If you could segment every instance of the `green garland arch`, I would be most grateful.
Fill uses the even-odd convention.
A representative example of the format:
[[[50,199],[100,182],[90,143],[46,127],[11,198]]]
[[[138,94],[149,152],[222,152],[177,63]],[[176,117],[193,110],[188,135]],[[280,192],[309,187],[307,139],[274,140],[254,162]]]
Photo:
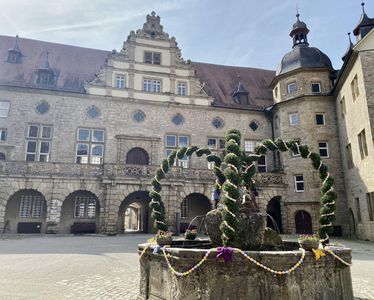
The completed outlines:
[[[224,192],[222,200],[223,208],[222,216],[223,218],[220,228],[222,233],[222,241],[224,246],[231,246],[237,238],[237,229],[238,221],[237,216],[239,209],[240,198],[239,187],[243,188],[245,192],[256,190],[255,181],[252,179],[256,172],[255,162],[269,151],[280,151],[284,152],[289,150],[300,153],[301,157],[305,159],[310,159],[314,168],[318,171],[322,183],[320,191],[322,195],[320,200],[323,205],[320,211],[320,222],[319,235],[322,243],[326,243],[333,230],[332,224],[335,220],[336,200],[337,196],[333,189],[334,180],[330,175],[328,171],[328,167],[323,163],[319,154],[309,151],[309,146],[299,144],[293,140],[286,142],[279,138],[275,141],[269,139],[265,140],[256,148],[254,152],[248,155],[240,149],[241,134],[239,130],[231,129],[227,133],[225,138],[226,140],[224,161],[227,166],[223,171],[221,169],[222,161],[220,157],[213,155],[208,148],[200,148],[196,146],[184,147],[173,151],[167,158],[163,159],[161,164],[151,182],[152,185],[150,207],[152,210],[152,216],[155,220],[154,225],[157,230],[163,231],[167,231],[167,225],[165,219],[165,210],[160,192],[162,191],[161,181],[171,169],[174,163],[176,158],[181,159],[185,156],[191,157],[195,152],[198,157],[205,155],[208,162],[214,162],[214,166],[213,171],[216,176],[215,189]]]

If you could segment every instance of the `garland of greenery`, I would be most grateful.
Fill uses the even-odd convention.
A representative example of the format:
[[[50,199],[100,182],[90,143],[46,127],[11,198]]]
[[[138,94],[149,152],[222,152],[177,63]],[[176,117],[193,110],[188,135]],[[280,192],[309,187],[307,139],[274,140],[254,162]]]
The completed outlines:
[[[333,185],[334,181],[328,172],[328,168],[322,161],[320,155],[314,152],[310,152],[307,145],[300,145],[295,141],[290,141],[286,142],[281,139],[274,141],[267,139],[253,151],[255,152],[248,155],[240,150],[240,145],[241,135],[239,130],[232,129],[227,132],[226,137],[225,154],[224,161],[227,166],[222,173],[221,167],[222,161],[218,156],[212,154],[210,150],[206,148],[200,148],[196,146],[185,147],[173,151],[168,158],[163,159],[160,167],[156,170],[156,174],[151,182],[152,188],[150,195],[151,199],[150,206],[152,210],[152,216],[155,221],[154,225],[157,230],[163,231],[167,231],[167,226],[165,220],[165,211],[160,192],[162,189],[160,181],[164,178],[174,164],[176,158],[182,159],[185,155],[189,157],[194,153],[199,157],[206,155],[208,162],[214,162],[214,166],[213,170],[216,176],[215,189],[224,191],[224,196],[222,200],[223,207],[221,228],[222,236],[222,242],[225,247],[231,246],[237,238],[237,229],[238,221],[237,216],[241,199],[240,189],[245,195],[256,191],[256,186],[253,177],[256,172],[256,168],[255,163],[262,155],[266,155],[268,151],[280,151],[284,152],[290,150],[300,154],[303,159],[310,158],[315,169],[319,171],[320,178],[322,182],[321,191],[322,194],[321,199],[323,206],[320,211],[320,225],[319,233],[322,243],[326,243],[330,237],[327,235],[333,232],[332,224],[335,220],[336,198],[336,194],[333,189]]]

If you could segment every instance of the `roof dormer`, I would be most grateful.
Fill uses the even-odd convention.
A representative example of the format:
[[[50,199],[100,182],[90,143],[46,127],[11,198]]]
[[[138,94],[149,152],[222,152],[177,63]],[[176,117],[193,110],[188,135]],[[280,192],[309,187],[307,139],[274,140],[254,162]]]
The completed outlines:
[[[21,64],[22,62],[22,58],[23,56],[19,48],[18,41],[18,34],[16,37],[15,44],[12,48],[8,49],[8,53],[7,57],[6,62],[12,64]]]
[[[237,104],[248,104],[248,95],[249,93],[245,88],[242,82],[241,83],[241,78],[239,74],[238,77],[238,85],[237,89],[233,92],[233,96],[234,100]]]

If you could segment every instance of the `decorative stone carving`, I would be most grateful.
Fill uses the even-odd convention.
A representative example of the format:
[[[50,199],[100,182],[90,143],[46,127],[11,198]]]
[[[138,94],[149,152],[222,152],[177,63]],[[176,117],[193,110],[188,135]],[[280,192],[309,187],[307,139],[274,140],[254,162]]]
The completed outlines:
[[[140,37],[156,38],[161,39],[167,40],[169,39],[169,35],[163,31],[163,27],[160,23],[160,17],[155,15],[157,14],[153,10],[152,13],[146,17],[146,23],[143,24],[143,28],[138,30],[137,29],[136,35]]]

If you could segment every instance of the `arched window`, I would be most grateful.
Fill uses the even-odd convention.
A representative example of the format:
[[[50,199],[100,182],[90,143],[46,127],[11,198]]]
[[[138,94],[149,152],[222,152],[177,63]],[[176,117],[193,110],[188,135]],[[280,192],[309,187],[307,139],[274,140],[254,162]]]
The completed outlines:
[[[126,164],[144,165],[148,165],[149,163],[149,158],[148,154],[144,149],[137,147],[135,148],[133,148],[127,153],[126,158]]]
[[[6,156],[5,155],[4,153],[0,152],[0,161],[5,161]]]

